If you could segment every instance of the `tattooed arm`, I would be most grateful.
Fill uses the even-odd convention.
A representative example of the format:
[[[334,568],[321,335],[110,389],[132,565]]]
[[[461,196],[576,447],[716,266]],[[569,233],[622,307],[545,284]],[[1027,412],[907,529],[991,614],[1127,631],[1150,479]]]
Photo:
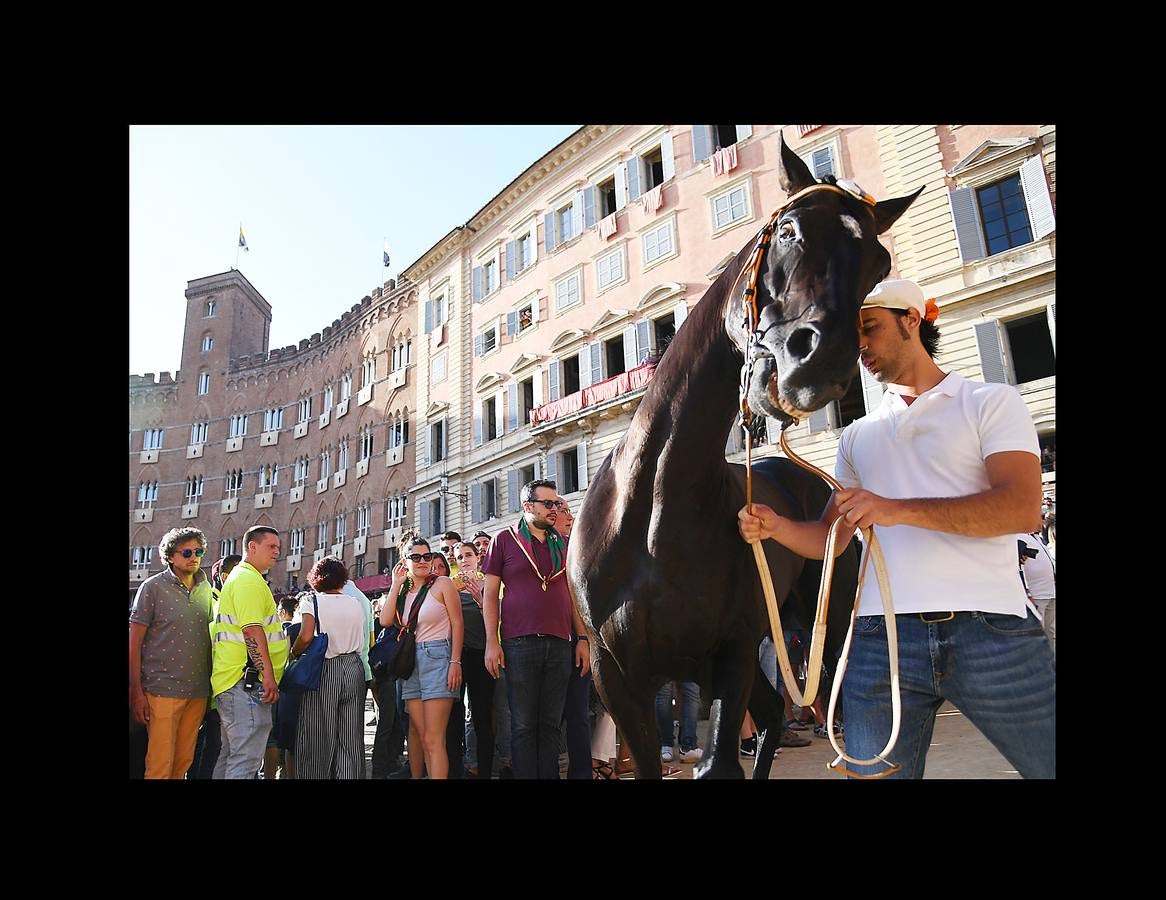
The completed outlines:
[[[263,695],[263,704],[272,704],[278,701],[278,687],[274,674],[274,668],[271,662],[267,640],[262,625],[249,625],[242,628],[249,659],[255,667],[262,671]]]

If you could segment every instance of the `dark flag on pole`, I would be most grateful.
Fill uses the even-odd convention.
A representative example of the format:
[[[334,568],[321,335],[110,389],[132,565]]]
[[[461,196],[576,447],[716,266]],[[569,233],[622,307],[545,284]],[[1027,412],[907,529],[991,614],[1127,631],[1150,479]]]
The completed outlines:
[[[384,244],[383,255],[383,267],[390,267],[390,256],[388,247],[386,239]]]

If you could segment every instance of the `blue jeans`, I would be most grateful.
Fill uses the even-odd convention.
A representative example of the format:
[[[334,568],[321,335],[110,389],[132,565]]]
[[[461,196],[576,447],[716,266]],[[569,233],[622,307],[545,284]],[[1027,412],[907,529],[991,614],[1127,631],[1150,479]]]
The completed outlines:
[[[579,668],[575,666],[572,657],[571,670],[563,713],[568,757],[568,780],[592,780],[591,755],[591,732],[589,710],[589,703],[592,678],[590,671],[583,677],[579,676]]]
[[[261,683],[252,693],[243,689],[244,680],[240,679],[236,684],[215,697],[220,719],[221,749],[213,774],[213,779],[254,779],[263,761],[267,740],[273,724],[272,706],[262,703],[263,692]]]
[[[680,681],[682,699],[680,706],[679,733],[681,753],[698,747],[697,727],[700,705],[700,695],[699,686],[694,682]],[[655,699],[655,708],[658,736],[662,747],[673,747],[673,723],[672,710],[673,682],[669,681],[662,686]]]
[[[528,635],[501,640],[505,661],[512,733],[511,748],[513,775],[516,779],[558,780],[562,717],[568,684],[572,669],[572,645],[570,641],[551,636]]]
[[[962,612],[945,622],[924,622],[918,614],[899,614],[897,618],[902,719],[899,737],[889,759],[902,767],[892,778],[922,778],[936,714],[944,700],[950,700],[1025,778],[1055,778],[1055,662],[1039,621],[1028,611],[1025,618],[991,613]],[[859,616],[844,684],[846,754],[859,759],[871,758],[884,747],[891,730],[890,680],[884,616]],[[886,767],[880,763],[855,769],[865,774],[883,771]],[[943,614],[927,613],[930,620]]]

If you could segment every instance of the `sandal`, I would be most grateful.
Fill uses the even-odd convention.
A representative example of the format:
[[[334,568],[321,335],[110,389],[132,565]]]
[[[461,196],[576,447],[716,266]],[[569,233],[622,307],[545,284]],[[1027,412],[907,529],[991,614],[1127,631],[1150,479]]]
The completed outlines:
[[[612,780],[614,773],[614,768],[609,762],[593,762],[592,770],[593,770],[592,780]]]

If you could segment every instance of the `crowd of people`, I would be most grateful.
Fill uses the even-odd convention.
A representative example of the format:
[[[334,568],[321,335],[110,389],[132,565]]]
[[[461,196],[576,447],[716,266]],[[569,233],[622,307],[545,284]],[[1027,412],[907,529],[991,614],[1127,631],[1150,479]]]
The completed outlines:
[[[243,556],[219,559],[208,577],[202,570],[206,537],[193,526],[170,529],[159,544],[166,569],[141,584],[129,613],[131,778],[364,778],[364,706],[370,689],[377,709],[372,778],[558,779],[564,746],[569,779],[605,780],[630,774],[631,766],[591,683],[589,637],[571,596],[564,568],[574,516],[552,480],[533,480],[521,488],[522,517],[496,535],[444,533],[437,549],[421,536],[407,538],[387,591],[374,602],[355,586],[343,561],[328,555],[314,564],[307,578],[311,590],[277,603],[264,576],[280,555],[278,531],[258,524],[245,532]],[[743,541],[776,540],[806,558],[823,558],[829,526],[840,514],[854,530],[877,524],[893,587],[900,654],[903,722],[893,755],[872,765],[876,774],[921,778],[936,711],[951,699],[1025,777],[1055,777],[1055,505],[1040,502],[1041,454],[1031,419],[1015,388],[967,381],[935,366],[937,311],[912,281],[887,281],[868,296],[860,316],[861,362],[888,389],[879,408],[845,428],[835,472],[840,484],[818,522],[792,521],[760,503],[738,515]],[[844,693],[847,752],[858,759],[874,758],[890,730],[887,632],[877,580],[868,579],[858,613]],[[661,770],[666,778],[702,758],[696,727],[702,699],[697,684],[668,682],[655,697]],[[382,628],[407,625],[415,637],[415,662],[407,678],[370,669],[369,652]],[[843,734],[842,722],[826,723],[820,701],[806,711],[792,708],[787,697],[781,747],[808,746],[807,732]],[[318,688],[298,689],[299,677],[281,683],[288,665],[319,666]],[[767,637],[758,651],[762,669],[777,689],[775,649]],[[755,754],[756,736],[747,717],[741,732],[741,756]],[[801,659],[809,636],[794,629],[788,638],[792,658]]]

